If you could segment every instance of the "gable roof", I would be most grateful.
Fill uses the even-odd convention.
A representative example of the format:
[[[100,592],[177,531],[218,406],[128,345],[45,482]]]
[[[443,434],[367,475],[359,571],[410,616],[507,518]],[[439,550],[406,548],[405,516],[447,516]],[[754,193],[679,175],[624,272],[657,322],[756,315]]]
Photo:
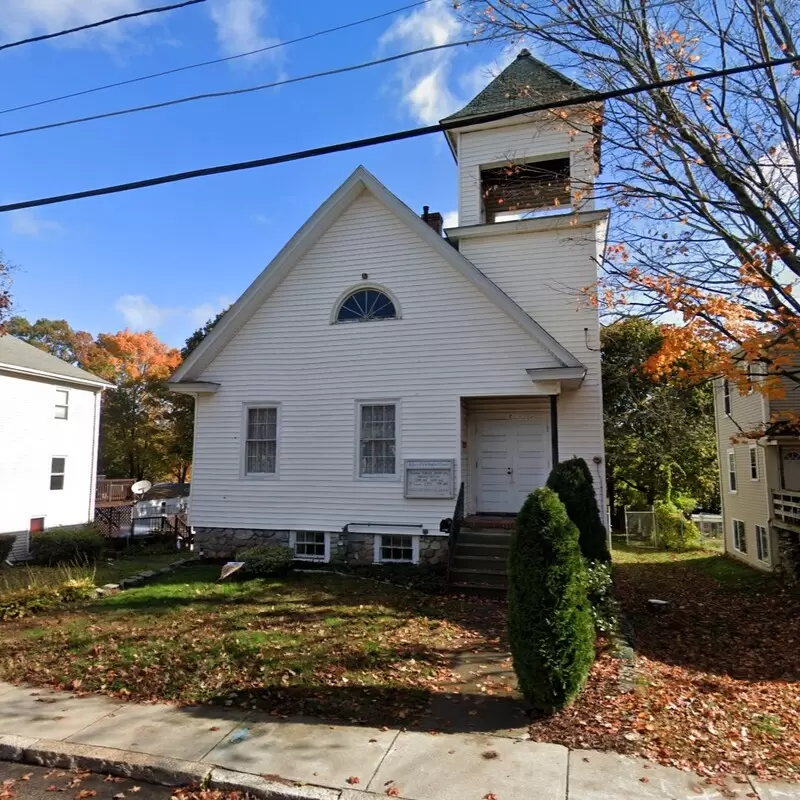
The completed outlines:
[[[540,103],[571,98],[576,98],[589,93],[588,90],[532,56],[527,49],[523,49],[511,64],[507,67],[462,109],[443,119],[442,123],[458,120],[462,120],[491,113],[525,108]]]
[[[170,383],[197,381],[208,366],[224,347],[263,304],[299,261],[364,190],[368,191],[430,246],[496,306],[511,318],[552,355],[558,363],[564,366],[581,366],[580,362],[537,323],[492,281],[392,193],[361,165],[350,176],[313,214],[219,321],[213,329],[170,378]]]
[[[37,377],[43,377],[66,382],[103,387],[110,387],[114,385],[91,373],[70,364],[34,346],[8,334],[0,336],[0,369]]]

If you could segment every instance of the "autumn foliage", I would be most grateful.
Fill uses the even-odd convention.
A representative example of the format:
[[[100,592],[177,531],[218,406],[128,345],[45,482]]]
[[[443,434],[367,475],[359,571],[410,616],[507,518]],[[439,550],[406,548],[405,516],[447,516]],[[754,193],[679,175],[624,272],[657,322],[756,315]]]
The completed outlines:
[[[800,105],[800,62],[775,63],[800,53],[800,7],[791,1],[731,3],[720,0],[677,0],[640,4],[621,4],[608,0],[532,3],[509,0],[464,0],[462,14],[481,31],[522,41],[591,92],[612,93],[641,86],[641,91],[622,94],[604,102],[549,111],[552,126],[566,133],[582,132],[596,150],[597,176],[570,175],[573,200],[590,197],[612,211],[607,247],[598,261],[602,276],[594,298],[608,315],[650,316],[661,324],[662,344],[647,366],[655,377],[676,376],[700,383],[723,376],[742,389],[748,389],[748,373],[759,373],[754,390],[776,398],[800,384],[800,300],[795,296],[800,276],[800,136],[797,122]],[[702,75],[721,68],[738,68],[737,75],[708,79]],[[540,103],[539,87],[519,86],[519,94]],[[679,86],[653,86],[673,79],[689,79]]]

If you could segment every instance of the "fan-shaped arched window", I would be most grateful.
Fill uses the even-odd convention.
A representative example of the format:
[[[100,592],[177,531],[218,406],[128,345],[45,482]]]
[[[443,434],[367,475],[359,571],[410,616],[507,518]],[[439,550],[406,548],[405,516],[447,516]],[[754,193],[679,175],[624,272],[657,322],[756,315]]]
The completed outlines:
[[[340,304],[335,318],[335,322],[359,322],[384,319],[394,319],[398,316],[394,301],[387,294],[377,288],[361,288],[349,294]]]

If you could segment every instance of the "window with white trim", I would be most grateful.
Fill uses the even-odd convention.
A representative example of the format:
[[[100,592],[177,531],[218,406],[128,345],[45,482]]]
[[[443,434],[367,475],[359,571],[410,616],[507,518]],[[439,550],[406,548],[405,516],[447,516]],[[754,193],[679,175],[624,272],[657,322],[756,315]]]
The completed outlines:
[[[733,537],[733,546],[735,550],[746,555],[747,549],[746,534],[746,530],[744,521],[732,519]]]
[[[277,470],[277,421],[278,409],[274,406],[251,406],[246,408],[246,421],[244,467],[245,475],[266,475],[275,474]]]
[[[749,447],[749,459],[751,480],[755,481],[759,481],[759,473],[758,458],[757,445],[751,444]]]
[[[419,557],[419,543],[418,536],[402,534],[380,534],[375,537],[375,563],[418,563]]]
[[[290,532],[290,545],[294,551],[296,559],[300,560],[329,562],[329,534],[324,532],[304,531]]]
[[[755,527],[757,554],[758,560],[765,563],[770,563],[769,540],[769,535],[767,526],[757,525]]]
[[[65,478],[65,465],[66,461],[65,457],[52,457],[51,461],[50,482],[50,490],[63,490]]]
[[[56,419],[61,419],[65,420],[68,419],[69,391],[66,390],[56,389],[55,411],[54,415]]]
[[[723,404],[724,412],[727,416],[731,414],[731,392],[730,383],[728,379],[724,379],[723,382],[722,395],[723,393]]]
[[[727,451],[728,469],[729,492],[734,493],[737,491],[736,462],[735,451],[732,449]]]
[[[396,426],[397,406],[393,404],[372,404],[362,403],[359,407],[358,473],[360,477],[394,477],[397,473],[397,447]]]
[[[344,322],[360,322],[389,319],[396,319],[398,315],[394,302],[387,294],[377,288],[365,287],[356,290],[348,295],[340,304],[336,313],[335,321],[339,323]]]

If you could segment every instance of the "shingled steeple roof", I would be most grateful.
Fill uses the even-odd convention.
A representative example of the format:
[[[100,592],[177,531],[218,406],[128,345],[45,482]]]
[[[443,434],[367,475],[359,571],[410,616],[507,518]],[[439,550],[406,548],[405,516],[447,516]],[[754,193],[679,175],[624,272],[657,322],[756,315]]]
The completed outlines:
[[[529,106],[556,100],[579,97],[590,92],[589,91],[532,56],[527,49],[523,49],[511,64],[472,100],[460,110],[441,120],[442,123],[511,110],[517,108],[521,110]]]

